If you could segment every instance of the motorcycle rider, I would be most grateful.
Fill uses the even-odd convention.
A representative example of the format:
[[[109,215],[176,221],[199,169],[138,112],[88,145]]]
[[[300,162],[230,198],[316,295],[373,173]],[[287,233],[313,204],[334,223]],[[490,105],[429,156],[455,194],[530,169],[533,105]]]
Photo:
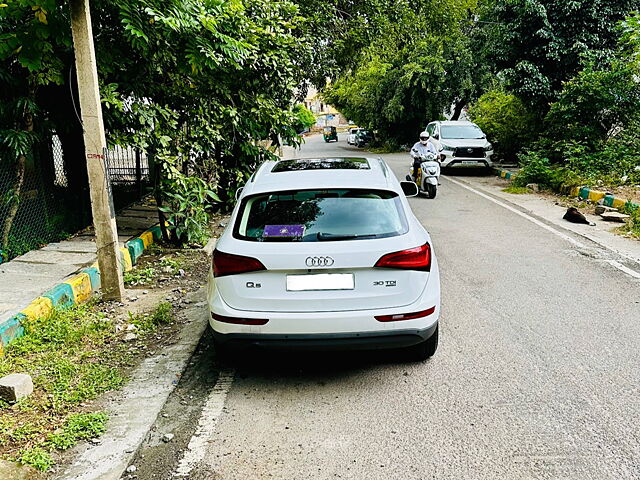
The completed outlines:
[[[433,153],[437,158],[437,152],[435,146],[430,141],[430,134],[426,131],[421,132],[419,137],[419,141],[414,144],[410,152],[413,160],[413,176],[414,180],[418,178],[418,174],[422,160],[421,161],[421,156],[427,153]]]

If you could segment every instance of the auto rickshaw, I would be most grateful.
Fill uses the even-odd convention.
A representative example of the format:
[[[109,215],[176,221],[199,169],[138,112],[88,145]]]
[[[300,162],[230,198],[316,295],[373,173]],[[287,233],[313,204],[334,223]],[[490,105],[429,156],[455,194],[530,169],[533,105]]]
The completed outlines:
[[[337,131],[335,126],[325,126],[323,129],[323,133],[324,141],[328,143],[328,142],[333,141],[338,141]]]

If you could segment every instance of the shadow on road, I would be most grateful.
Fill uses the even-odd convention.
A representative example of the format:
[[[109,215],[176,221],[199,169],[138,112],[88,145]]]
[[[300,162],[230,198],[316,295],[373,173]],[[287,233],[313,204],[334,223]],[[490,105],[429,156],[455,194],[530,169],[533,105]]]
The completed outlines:
[[[347,351],[293,351],[252,348],[243,352],[239,352],[232,358],[223,360],[222,364],[231,367],[235,367],[239,376],[294,377],[311,374],[315,376],[332,375],[350,375],[361,371],[380,366],[404,366],[416,363],[407,360],[406,352],[399,350]]]

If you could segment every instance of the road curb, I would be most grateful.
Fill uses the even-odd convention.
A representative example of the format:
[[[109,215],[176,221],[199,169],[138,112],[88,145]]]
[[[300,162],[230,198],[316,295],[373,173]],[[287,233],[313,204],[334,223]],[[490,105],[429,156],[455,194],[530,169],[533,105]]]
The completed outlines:
[[[99,267],[97,261],[89,267],[82,269],[67,279],[45,292],[30,303],[18,313],[0,322],[0,356],[4,355],[4,348],[12,341],[23,336],[25,332],[23,325],[24,319],[34,319],[48,316],[56,308],[65,308],[86,302],[101,286]],[[141,234],[125,242],[124,247],[120,248],[120,268],[123,273],[131,270],[145,249],[161,238],[161,227],[157,225],[145,231]]]
[[[615,208],[623,208],[628,202],[633,206],[640,207],[640,205],[633,203],[628,200],[617,197],[607,192],[595,190],[585,187],[573,187],[570,193],[570,196],[577,197],[595,202],[603,200],[603,205]]]
[[[585,200],[589,200],[595,203],[602,199],[605,206],[616,208],[622,208],[629,202],[632,206],[640,207],[640,205],[630,202],[626,199],[621,198],[604,191],[593,190],[587,187],[574,187],[569,191],[569,196],[581,198]],[[507,180],[512,180],[517,173],[498,168],[494,168],[494,173],[498,176]]]
[[[510,171],[494,167],[493,170],[496,175],[507,180],[512,180],[512,179],[515,175],[515,173]]]

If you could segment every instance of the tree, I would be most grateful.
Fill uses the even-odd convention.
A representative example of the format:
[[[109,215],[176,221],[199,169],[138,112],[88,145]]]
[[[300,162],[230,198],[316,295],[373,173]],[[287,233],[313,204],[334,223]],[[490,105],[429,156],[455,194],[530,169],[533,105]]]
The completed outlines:
[[[491,141],[499,156],[509,161],[515,161],[518,152],[532,142],[537,136],[539,132],[539,124],[535,115],[531,113],[520,99],[514,95],[499,89],[493,89],[484,94],[469,108],[469,116],[483,131]]]
[[[316,119],[312,112],[305,107],[305,106],[301,104],[296,104],[293,109],[293,113],[297,120],[296,124],[294,126],[296,132],[300,133],[306,129],[310,128],[316,123]]]
[[[352,65],[345,64],[343,72],[325,93],[326,99],[359,124],[378,130],[379,137],[396,145],[413,140],[429,121],[440,117],[445,109],[455,102],[461,107],[467,100],[475,95],[475,88],[473,63],[464,31],[468,27],[469,9],[475,8],[475,1],[461,2],[445,1],[435,4],[426,1],[410,2],[390,2],[369,19],[374,34],[370,37],[357,36],[361,43],[369,42],[356,55]],[[379,7],[386,2],[370,2]]]
[[[550,103],[556,100],[564,82],[570,79],[580,71],[586,58],[597,64],[607,60],[616,46],[618,36],[617,23],[632,11],[640,8],[640,0],[622,0],[614,2],[606,0],[528,0],[524,1],[506,0],[486,0],[482,5],[479,16],[483,26],[476,34],[482,41],[477,43],[482,62],[493,67],[493,72],[502,79],[506,87],[539,112],[539,118],[544,117]]]
[[[297,119],[291,109],[295,89],[304,79],[303,65],[308,65],[311,54],[297,6],[287,0],[120,0],[96,0],[92,3],[96,49],[105,110],[105,122],[109,142],[139,147],[155,160],[157,176],[157,197],[161,212],[171,220],[176,241],[197,241],[201,231],[191,220],[207,218],[203,208],[215,199],[232,201],[237,184],[245,180],[254,166],[270,154],[260,141],[278,134],[295,143]],[[16,90],[6,94],[14,103],[20,96],[29,100],[27,104],[44,117],[55,118],[65,109],[30,92],[28,86],[75,88],[65,82],[72,57],[67,4],[54,0],[40,2],[21,0],[1,9],[0,14],[11,21],[0,26],[2,40],[0,81],[11,83]],[[16,132],[27,130],[18,127],[15,107],[4,106],[0,122],[10,122]],[[216,196],[211,193],[211,182],[215,182]],[[22,141],[27,151],[33,145]],[[31,137],[21,132],[23,140]]]
[[[29,0],[19,0],[5,4],[0,4],[0,104],[0,160],[7,170],[15,172],[15,179],[9,190],[0,196],[0,207],[9,208],[1,229],[0,246],[7,247],[10,232],[19,207],[25,176],[27,160],[34,157],[34,149],[38,140],[46,136],[46,132],[57,127],[62,135],[67,131],[64,125],[57,125],[55,116],[49,114],[48,92],[65,85],[65,73],[71,60],[69,56],[57,55],[61,50],[67,50],[71,44],[71,35],[68,14],[59,7],[55,0],[48,0],[35,3]],[[77,177],[84,171],[80,168]]]

